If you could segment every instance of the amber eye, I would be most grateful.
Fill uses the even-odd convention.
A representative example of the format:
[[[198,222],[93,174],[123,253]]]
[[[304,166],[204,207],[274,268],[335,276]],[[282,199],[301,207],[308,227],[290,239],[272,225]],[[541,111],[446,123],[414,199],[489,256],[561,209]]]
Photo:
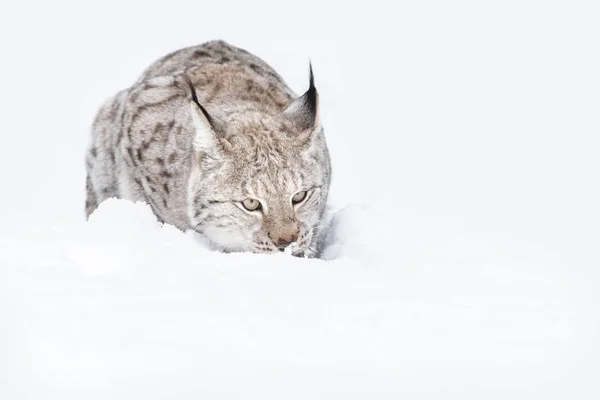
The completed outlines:
[[[261,206],[261,204],[258,200],[249,198],[243,201],[242,204],[248,211],[255,211],[260,210]]]
[[[301,202],[306,198],[307,193],[306,191],[302,191],[297,193],[292,197],[292,202],[293,204],[297,204]]]

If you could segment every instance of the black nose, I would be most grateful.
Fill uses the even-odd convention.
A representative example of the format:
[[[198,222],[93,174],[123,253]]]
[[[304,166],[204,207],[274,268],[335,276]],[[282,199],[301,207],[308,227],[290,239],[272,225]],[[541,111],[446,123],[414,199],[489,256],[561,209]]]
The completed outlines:
[[[292,243],[292,241],[288,241],[283,239],[279,239],[276,244],[280,251],[284,251],[284,249]]]
[[[292,243],[290,242],[286,242],[285,244],[281,244],[281,242],[278,242],[277,246],[280,252],[282,252]]]

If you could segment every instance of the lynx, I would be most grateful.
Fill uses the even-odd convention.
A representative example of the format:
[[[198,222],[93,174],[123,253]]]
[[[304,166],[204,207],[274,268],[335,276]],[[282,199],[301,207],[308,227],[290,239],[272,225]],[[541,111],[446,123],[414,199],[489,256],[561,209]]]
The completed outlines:
[[[184,231],[190,229],[204,235],[217,251],[275,253],[286,250],[296,256],[315,256],[330,184],[331,169],[329,155],[318,111],[319,102],[311,65],[309,73],[309,89],[301,96],[296,96],[279,75],[264,61],[244,50],[219,40],[173,52],[154,62],[131,87],[118,93],[102,106],[93,122],[91,143],[86,157],[87,175],[86,216],[90,215],[103,200],[113,197],[148,203],[159,221],[172,225]]]

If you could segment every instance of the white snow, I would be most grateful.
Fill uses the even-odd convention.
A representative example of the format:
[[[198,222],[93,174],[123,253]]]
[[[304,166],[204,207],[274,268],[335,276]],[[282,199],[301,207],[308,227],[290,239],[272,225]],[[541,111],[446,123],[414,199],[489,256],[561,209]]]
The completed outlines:
[[[0,130],[3,140],[0,152],[0,399],[16,399],[593,399],[599,398],[600,354],[600,255],[599,117],[600,72],[598,5],[593,2],[510,1],[496,4],[466,1],[351,4],[307,1],[284,6],[274,1],[192,3],[175,0],[163,5],[107,0],[100,5],[61,0],[32,3],[3,2],[0,8]],[[322,107],[321,114],[333,160],[332,208],[322,259],[299,259],[287,255],[223,254],[210,251],[201,237],[159,224],[146,205],[117,200],[105,201],[87,223],[83,217],[85,171],[83,157],[94,112],[104,99],[132,83],[150,62],[173,49],[220,37],[260,55],[280,72],[298,93],[306,89],[309,56],[312,61]]]
[[[349,207],[334,215],[323,260],[300,259],[284,255],[222,254],[209,251],[196,235],[158,224],[147,205],[114,199],[104,202],[88,222],[30,233],[29,228],[2,241],[0,291],[6,296],[3,309],[3,367],[10,378],[6,386],[26,398],[224,398],[309,398],[316,397],[365,398],[394,398],[408,394],[503,398],[543,385],[564,389],[552,376],[568,376],[592,344],[581,314],[583,304],[563,269],[529,264],[513,250],[512,259],[504,261],[498,251],[466,238],[459,228],[433,226],[415,216],[389,216],[364,207]],[[379,237],[369,232],[387,232],[389,236]]]

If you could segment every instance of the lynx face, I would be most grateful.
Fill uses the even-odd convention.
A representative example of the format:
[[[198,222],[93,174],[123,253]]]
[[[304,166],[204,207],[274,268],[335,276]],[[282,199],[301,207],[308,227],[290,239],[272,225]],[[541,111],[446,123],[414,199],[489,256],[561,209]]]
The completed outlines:
[[[288,248],[293,255],[310,255],[314,250],[314,239],[319,232],[329,187],[330,173],[330,162],[322,130],[317,117],[317,93],[314,87],[311,74],[311,86],[307,93],[293,102],[284,112],[273,117],[249,113],[241,120],[226,124],[214,120],[198,102],[193,92],[190,110],[196,131],[195,148],[197,153],[189,183],[189,212],[191,224],[195,230],[202,233],[223,251],[246,251],[275,253]]]

